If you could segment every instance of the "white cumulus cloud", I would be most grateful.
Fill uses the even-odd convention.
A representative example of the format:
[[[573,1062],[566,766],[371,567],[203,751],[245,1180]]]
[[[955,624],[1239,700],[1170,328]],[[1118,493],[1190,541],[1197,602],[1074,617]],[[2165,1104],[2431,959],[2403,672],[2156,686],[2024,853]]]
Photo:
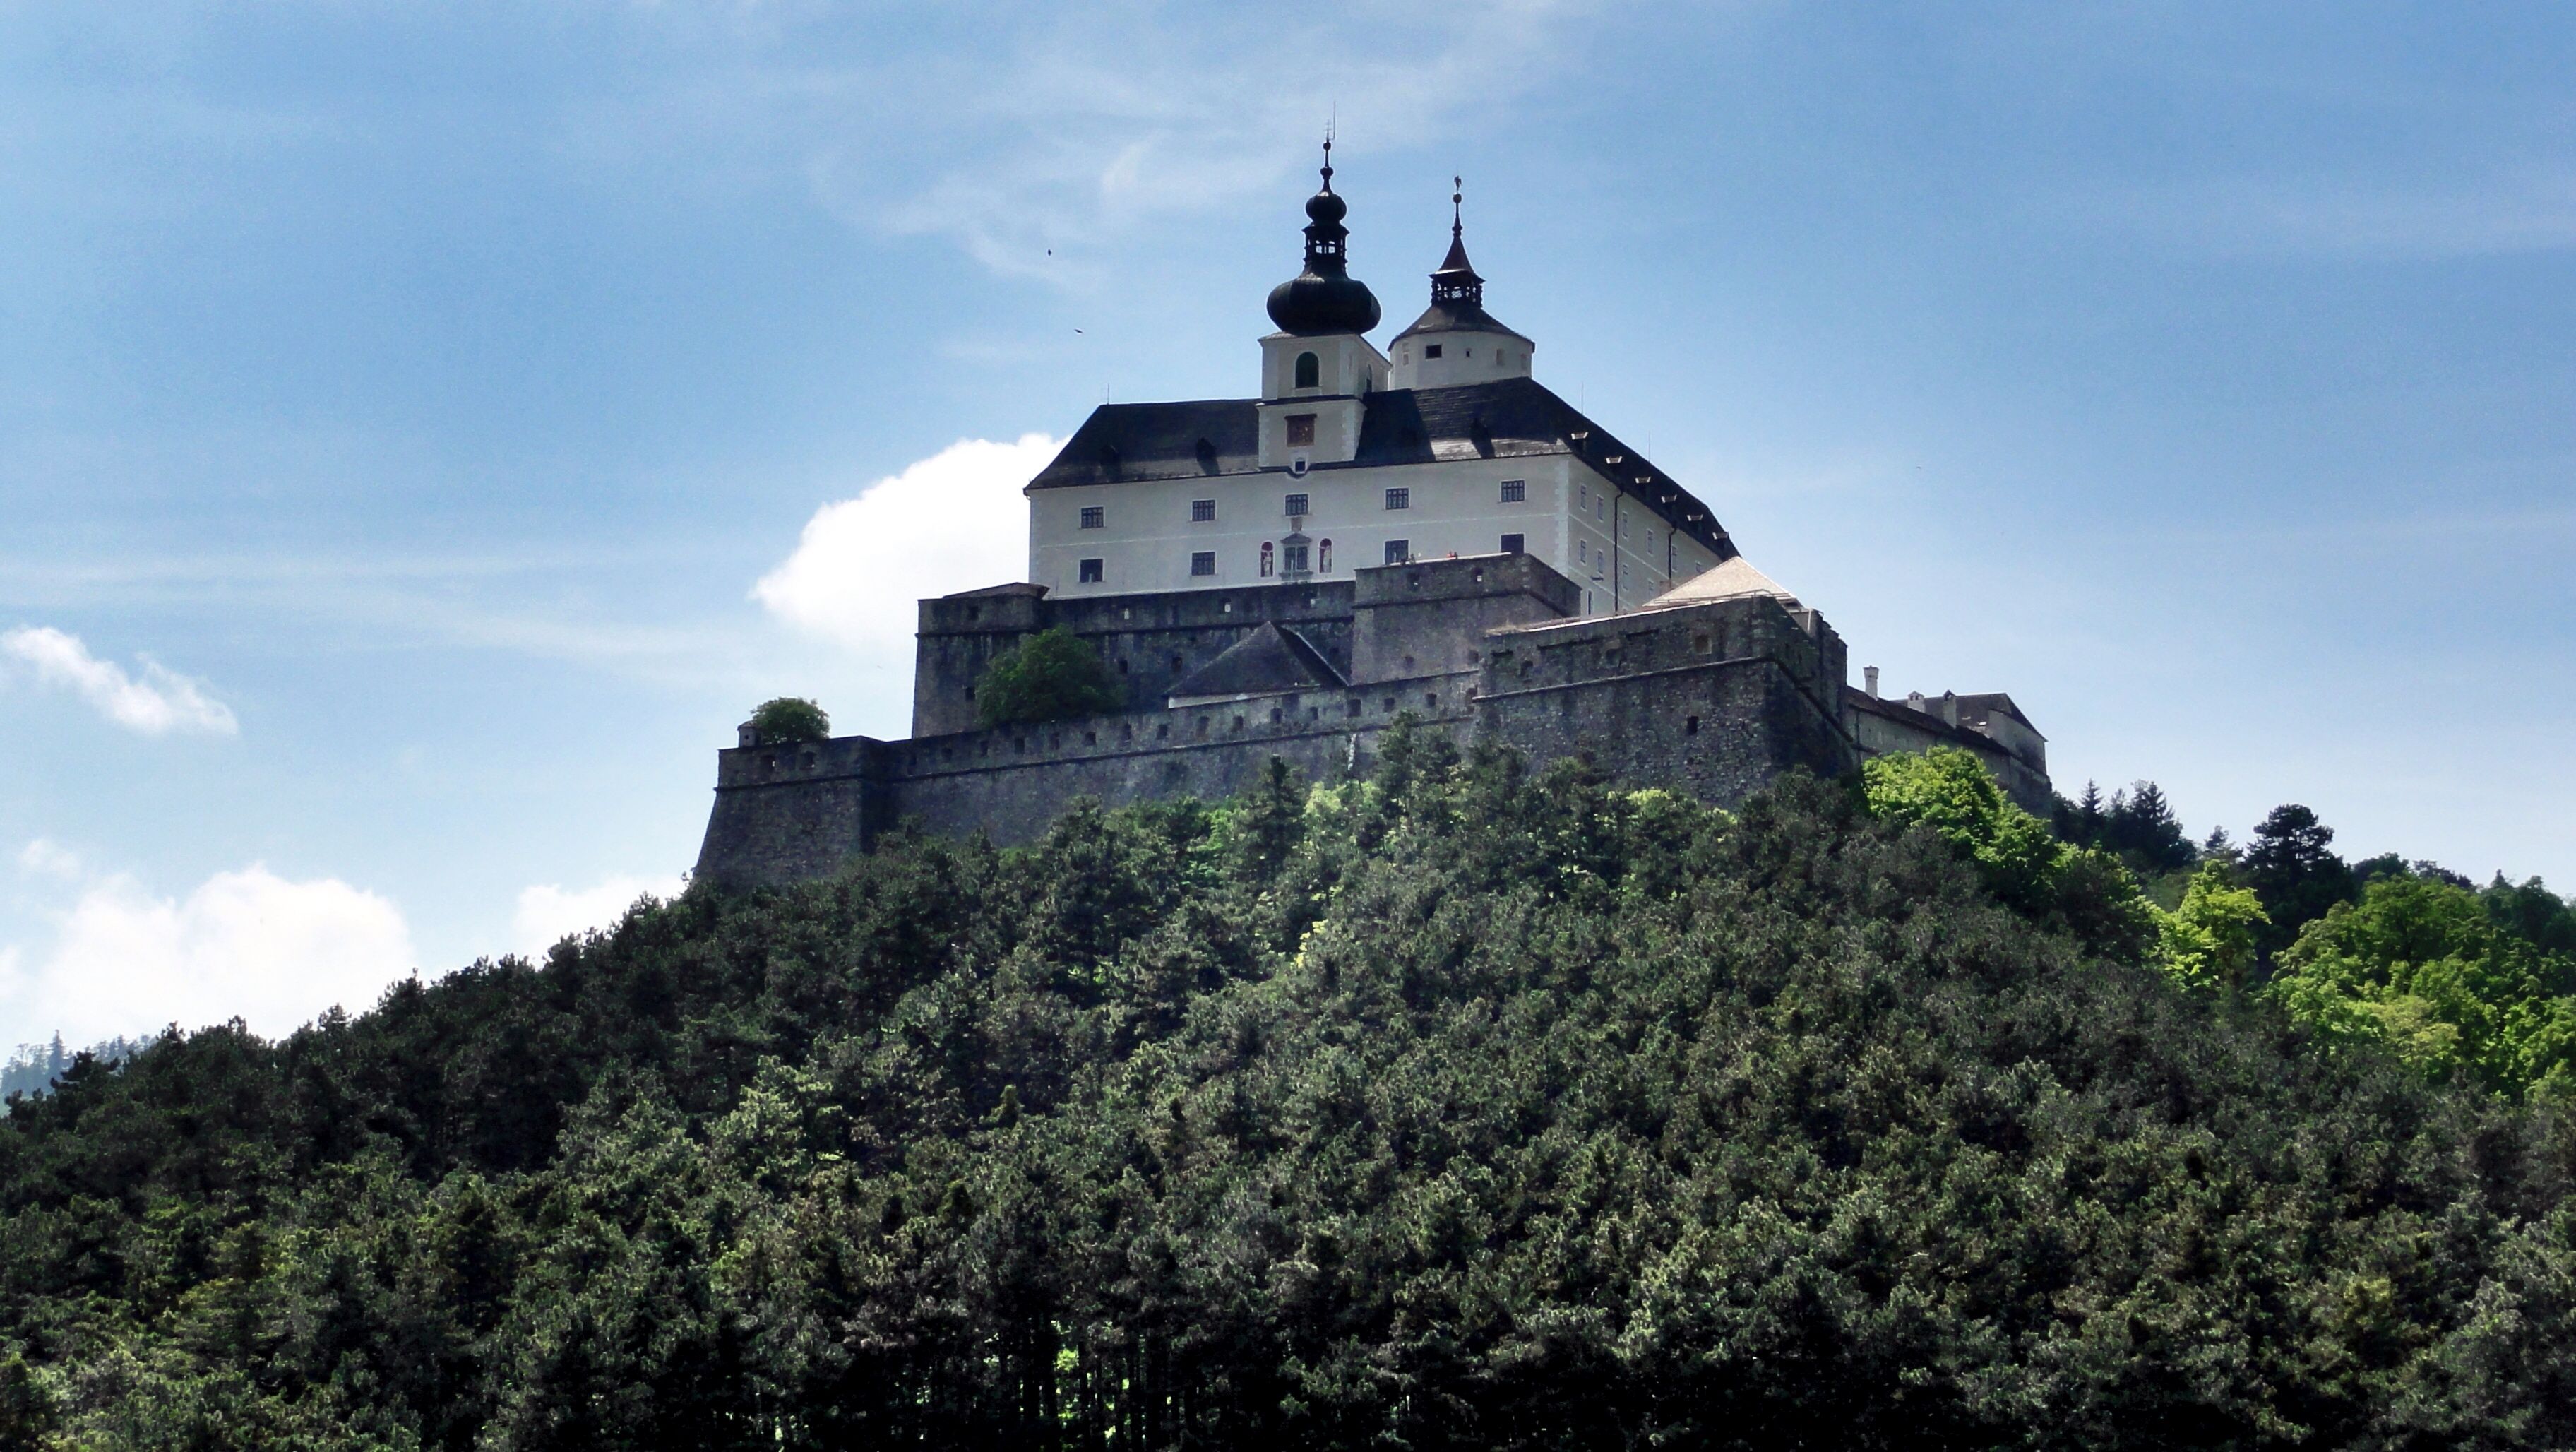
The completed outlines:
[[[22,627],[0,634],[0,656],[18,663],[42,683],[72,691],[116,724],[149,735],[189,732],[236,735],[238,724],[230,708],[210,695],[200,681],[175,673],[147,657],[140,660],[140,680],[114,662],[95,658],[80,638],[52,627]]]
[[[533,885],[520,892],[513,922],[513,948],[523,956],[538,961],[561,938],[613,926],[640,897],[674,898],[685,884],[679,875],[629,876],[612,876],[587,889],[571,890],[552,884]]]
[[[416,962],[408,927],[394,902],[335,879],[288,880],[257,864],[214,875],[183,897],[158,896],[122,874],[90,881],[58,916],[58,932],[50,953],[15,947],[0,955],[0,1007],[17,1039],[38,1040],[57,1030],[72,1044],[153,1031],[171,1022],[192,1029],[238,1017],[263,1036],[283,1035],[337,1004],[357,1013],[371,1006],[386,985],[411,973]]]
[[[855,498],[825,505],[809,520],[792,555],[755,585],[752,596],[782,620],[845,645],[875,663],[910,672],[919,599],[1024,578],[1027,566],[1027,504],[1020,490],[1060,449],[1063,441],[1033,432],[1014,442],[963,440],[863,489]]]

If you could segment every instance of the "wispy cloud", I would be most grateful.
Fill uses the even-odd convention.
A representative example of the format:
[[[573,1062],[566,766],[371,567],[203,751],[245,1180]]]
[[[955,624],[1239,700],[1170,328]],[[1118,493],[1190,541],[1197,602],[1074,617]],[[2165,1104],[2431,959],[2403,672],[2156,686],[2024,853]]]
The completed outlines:
[[[711,31],[702,13],[663,11],[661,24],[734,52],[733,66],[692,72],[682,86],[644,101],[605,104],[580,123],[567,145],[586,156],[661,163],[690,151],[727,176],[739,174],[747,154],[799,168],[814,197],[833,215],[878,234],[946,237],[998,272],[1086,279],[1083,251],[1160,220],[1226,209],[1313,163],[1324,126],[1337,116],[1352,156],[1431,143],[1524,97],[1579,53],[1573,22],[1593,5],[1580,0],[1392,0],[1196,11],[1180,25],[1167,5],[1130,0],[1071,7],[1033,3],[978,8],[970,36],[951,46],[886,48],[882,27],[863,27],[866,55],[848,54],[849,13],[826,6],[810,11],[811,25],[772,20]]]
[[[2316,177],[2201,177],[2175,182],[2076,192],[2043,209],[2079,226],[2119,232],[2218,254],[2328,256],[2392,260],[2422,260],[2576,249],[2576,171],[2528,168],[2403,182]]]
[[[40,837],[30,841],[18,855],[18,864],[22,872],[34,877],[76,880],[83,874],[83,863],[78,854],[48,839]]]
[[[52,627],[22,627],[0,634],[0,657],[16,662],[44,684],[71,691],[117,725],[148,735],[179,733],[238,734],[238,724],[230,708],[209,694],[201,682],[169,670],[148,657],[140,658],[140,679],[112,661],[97,659],[78,637]]]

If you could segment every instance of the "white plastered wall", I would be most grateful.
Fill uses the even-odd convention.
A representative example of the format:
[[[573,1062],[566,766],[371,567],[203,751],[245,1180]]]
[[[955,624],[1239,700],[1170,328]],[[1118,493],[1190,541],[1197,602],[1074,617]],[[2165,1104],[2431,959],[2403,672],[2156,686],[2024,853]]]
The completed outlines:
[[[1387,542],[1402,538],[1414,559],[1494,553],[1506,533],[1523,535],[1524,547],[1584,589],[1587,615],[1633,608],[1714,562],[1706,547],[1684,536],[1669,540],[1674,570],[1667,574],[1667,528],[1643,503],[1590,466],[1565,455],[1469,459],[1359,468],[1318,468],[1297,479],[1284,472],[1031,490],[1030,578],[1060,597],[1262,584],[1260,546],[1276,546],[1292,529],[1284,504],[1292,492],[1308,496],[1308,511],[1295,526],[1320,549],[1329,540],[1332,558],[1306,578],[1346,579],[1354,568],[1384,564]],[[1524,482],[1524,502],[1502,503],[1501,484],[1514,478]],[[1214,554],[1214,576],[1191,576],[1191,555]],[[1102,580],[1088,585],[1079,579],[1082,559],[1100,559]],[[1214,500],[1215,520],[1192,522],[1192,502]],[[1408,509],[1385,508],[1388,488],[1408,490]],[[1102,509],[1102,528],[1080,528],[1084,507]]]

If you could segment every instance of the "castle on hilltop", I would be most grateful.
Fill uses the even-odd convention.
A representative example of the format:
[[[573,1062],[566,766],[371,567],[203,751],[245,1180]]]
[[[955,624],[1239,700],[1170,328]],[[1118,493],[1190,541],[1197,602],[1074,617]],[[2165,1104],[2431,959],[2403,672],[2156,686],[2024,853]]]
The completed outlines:
[[[697,877],[733,885],[773,884],[827,874],[897,824],[1027,841],[1079,794],[1109,802],[1240,793],[1278,756],[1317,780],[1365,770],[1375,736],[1407,712],[1425,729],[1514,747],[1536,762],[1583,755],[1618,779],[1732,805],[1786,769],[1842,773],[1872,754],[1950,744],[1976,752],[2017,800],[2045,815],[2051,798],[2043,737],[2004,693],[1881,699],[1875,667],[1851,688],[1844,642],[1822,615],[1751,566],[1702,500],[1533,378],[1535,343],[1489,314],[1457,219],[1426,310],[1382,351],[1365,336],[1381,321],[1378,299],[1347,270],[1347,202],[1333,191],[1329,144],[1321,190],[1306,202],[1305,269],[1270,292],[1258,398],[1099,406],[1024,491],[1030,502],[1029,579],[921,601],[911,739],[764,743],[750,727],[724,752]],[[993,658],[1054,626],[1095,647],[1125,695],[1112,714],[979,729],[974,691]]]

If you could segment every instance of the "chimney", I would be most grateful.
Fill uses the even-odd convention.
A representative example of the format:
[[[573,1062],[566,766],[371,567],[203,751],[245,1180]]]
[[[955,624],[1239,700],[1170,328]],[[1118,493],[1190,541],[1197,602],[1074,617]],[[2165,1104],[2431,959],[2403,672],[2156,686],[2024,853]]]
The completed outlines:
[[[1865,691],[1870,698],[1878,698],[1880,694],[1880,669],[1873,665],[1864,667]]]

